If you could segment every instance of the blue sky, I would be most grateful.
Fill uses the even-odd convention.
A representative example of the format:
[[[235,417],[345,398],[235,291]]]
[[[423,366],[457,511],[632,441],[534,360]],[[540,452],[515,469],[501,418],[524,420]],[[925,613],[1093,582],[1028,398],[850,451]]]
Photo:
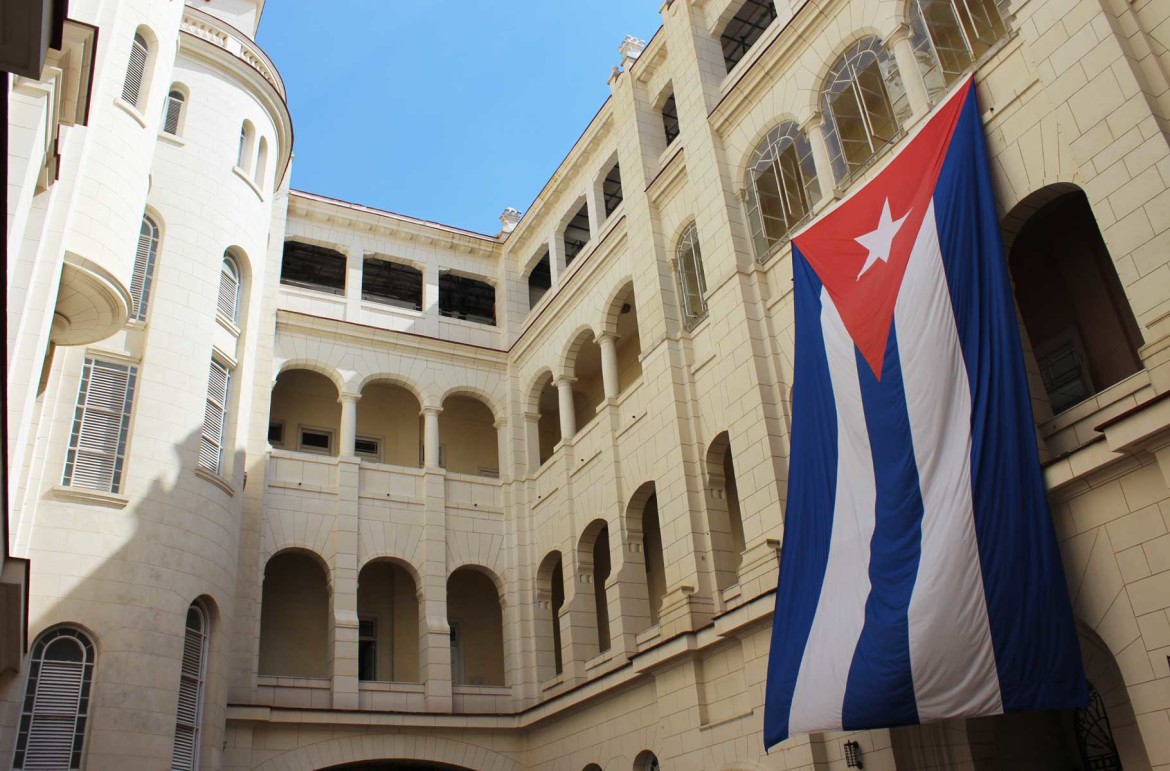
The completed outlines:
[[[647,39],[660,27],[659,0],[514,0],[508,3],[471,0],[267,0],[257,40],[278,66],[287,88],[295,132],[292,187],[490,234],[498,232],[503,207],[527,208],[609,94],[608,75],[620,58],[616,48],[627,33]]]

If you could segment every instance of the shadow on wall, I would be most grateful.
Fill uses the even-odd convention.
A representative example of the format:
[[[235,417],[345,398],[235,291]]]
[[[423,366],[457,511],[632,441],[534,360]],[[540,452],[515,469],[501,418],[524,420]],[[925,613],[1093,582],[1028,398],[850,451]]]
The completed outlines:
[[[76,767],[76,761],[116,768],[129,745],[143,762],[157,767],[194,753],[198,764],[218,767],[223,743],[230,629],[240,524],[237,514],[220,503],[231,500],[215,483],[194,474],[202,435],[196,431],[172,448],[166,472],[147,483],[135,473],[146,462],[152,438],[138,435],[130,445],[120,492],[133,501],[125,507],[49,493],[38,504],[30,590],[29,649],[36,651],[43,634],[75,629],[93,643],[92,683],[87,689],[80,675],[76,681],[81,696],[72,749],[65,745],[65,756],[45,755],[42,767]],[[45,722],[25,713],[17,727],[27,689],[38,687],[30,672],[47,670],[26,663],[23,671],[0,682],[7,715],[0,766],[11,767],[15,761],[13,748],[29,753],[20,762],[32,764],[36,756],[27,751],[40,743],[26,738]],[[178,714],[181,688],[189,696],[202,689],[202,713]],[[196,629],[188,636],[188,614],[194,604],[205,613],[206,638]],[[150,459],[155,468],[166,462],[161,451]],[[183,670],[185,645],[194,656]],[[48,476],[60,479],[61,469],[49,469]],[[241,451],[233,463],[245,462]],[[56,576],[46,572],[59,565]],[[37,572],[38,555],[44,567]]]

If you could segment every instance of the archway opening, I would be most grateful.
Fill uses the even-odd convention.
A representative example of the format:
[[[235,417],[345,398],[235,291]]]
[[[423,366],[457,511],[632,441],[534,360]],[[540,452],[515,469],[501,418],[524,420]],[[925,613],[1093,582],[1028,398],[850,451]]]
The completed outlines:
[[[451,663],[453,684],[505,686],[502,610],[499,594],[493,581],[481,571],[464,567],[456,570],[449,577],[447,587],[448,619],[451,629]]]
[[[421,405],[416,395],[410,390],[396,383],[385,381],[374,381],[364,385],[357,407],[355,454],[369,461],[421,469],[423,455],[421,437]]]
[[[594,418],[605,397],[601,360],[601,350],[592,331],[582,333],[576,344],[575,358],[572,365],[575,381],[573,385],[573,401],[576,427],[579,432]]]
[[[317,372],[303,369],[291,369],[279,374],[271,394],[268,438],[270,445],[276,448],[321,455],[336,456],[338,452],[338,436],[341,409],[336,385],[326,376]]]
[[[563,672],[561,642],[560,618],[565,599],[562,557],[560,551],[552,551],[543,559],[537,574],[538,616],[536,620],[537,632],[536,645],[540,678],[543,682]]]
[[[551,373],[546,372],[538,382],[535,388],[534,401],[538,415],[537,426],[538,462],[542,465],[551,457],[560,438],[559,404],[557,390],[553,382]]]
[[[618,368],[618,380],[619,392],[623,393],[633,384],[641,378],[642,368],[637,304],[632,283],[628,283],[616,296],[610,311],[610,318],[614,324],[613,329],[617,336],[616,348]]]
[[[266,564],[262,592],[259,663],[259,674],[294,677],[326,677],[329,673],[329,602],[326,572],[314,557],[298,552],[283,552],[272,557]]]
[[[499,447],[494,415],[485,403],[474,397],[463,395],[452,395],[445,399],[440,417],[440,455],[441,465],[451,472],[493,477],[499,477]]]
[[[1138,350],[1143,343],[1140,331],[1085,194],[1077,188],[1047,201],[1027,218],[1011,246],[1009,262],[1016,300],[1054,415],[1139,371],[1142,365]]]
[[[663,548],[656,494],[652,494],[644,505],[641,518],[650,619],[651,625],[658,624],[661,606],[665,593],[665,570]]]
[[[706,460],[707,476],[706,494],[713,561],[717,587],[722,591],[738,583],[738,572],[746,545],[733,459],[728,432],[722,432],[712,442],[708,449]]]
[[[357,607],[359,623],[358,676],[361,681],[419,682],[419,606],[415,581],[409,572],[400,565],[388,560],[375,560],[364,566],[358,576]]]

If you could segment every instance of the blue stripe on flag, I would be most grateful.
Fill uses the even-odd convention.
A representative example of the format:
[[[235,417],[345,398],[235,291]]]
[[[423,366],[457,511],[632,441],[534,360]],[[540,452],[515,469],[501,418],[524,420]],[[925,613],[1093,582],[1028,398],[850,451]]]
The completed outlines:
[[[792,415],[791,485],[788,492],[785,540],[801,544],[801,548],[782,551],[768,675],[769,691],[764,722],[766,747],[788,738],[789,717],[797,678],[813,621],[826,568],[833,523],[838,459],[836,410],[823,337],[819,334],[822,284],[799,250],[793,245],[793,271],[801,273],[794,290],[796,326],[799,335],[795,345],[795,371],[801,374],[792,391],[801,390],[802,413]]]
[[[918,722],[909,650],[908,611],[920,560],[923,505],[897,346],[896,328],[891,323],[880,383],[859,351],[857,361],[865,418],[871,444],[876,490],[875,528],[870,546],[869,574],[872,587],[866,604],[865,623],[855,651],[847,683],[843,713],[843,727],[850,730]]]
[[[1008,277],[976,96],[973,88],[960,116],[934,195],[941,251],[972,394],[972,472],[975,524],[1003,706],[1006,712],[1079,706],[1088,701],[1071,608],[1037,455],[1030,397],[1024,372],[1017,318]]]

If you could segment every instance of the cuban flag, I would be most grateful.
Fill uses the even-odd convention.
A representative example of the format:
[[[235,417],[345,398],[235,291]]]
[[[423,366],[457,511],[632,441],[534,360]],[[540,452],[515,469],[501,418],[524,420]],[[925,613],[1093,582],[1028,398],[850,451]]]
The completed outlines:
[[[768,672],[764,732],[766,748],[804,732],[890,727],[944,719],[1084,705],[1088,696],[1073,619],[1039,465],[1028,388],[973,81],[967,80],[875,178],[793,239],[795,330],[792,449],[787,513]]]

